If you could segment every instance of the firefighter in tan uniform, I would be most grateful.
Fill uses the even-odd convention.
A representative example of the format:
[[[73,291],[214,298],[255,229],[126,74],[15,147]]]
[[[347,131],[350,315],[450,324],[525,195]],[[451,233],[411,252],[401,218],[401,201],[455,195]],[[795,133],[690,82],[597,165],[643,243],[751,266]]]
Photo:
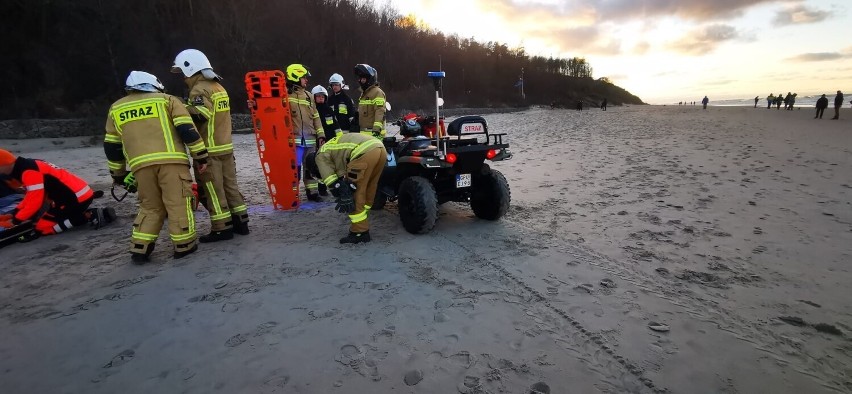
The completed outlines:
[[[220,83],[221,77],[214,72],[208,59],[200,50],[188,49],[177,54],[171,72],[180,73],[185,77],[185,82],[190,90],[187,107],[207,147],[209,157],[207,171],[203,174],[195,173],[200,186],[199,193],[200,199],[211,216],[211,233],[198,238],[202,243],[233,239],[233,233],[249,235],[247,207],[237,185],[236,170],[232,141],[232,125],[229,98],[227,93]]]
[[[353,243],[370,242],[368,213],[375,198],[378,182],[387,160],[387,153],[381,141],[373,137],[357,133],[346,133],[331,139],[321,147],[315,157],[310,154],[308,161],[311,171],[319,175],[323,182],[337,199],[336,209],[342,213],[348,213],[351,222],[350,233],[345,237],[340,239],[340,243]]]
[[[385,93],[381,89],[378,84],[377,77],[377,71],[372,67],[366,64],[359,64],[355,66],[354,71],[362,91],[358,104],[358,115],[360,134],[370,135],[380,139],[386,135],[385,125],[386,99]]]
[[[311,75],[303,64],[292,64],[287,67],[286,72],[288,84],[288,100],[293,122],[293,131],[296,144],[297,154],[298,170],[305,186],[307,199],[311,201],[321,201],[318,180],[311,175],[305,164],[305,159],[309,153],[316,152],[316,146],[325,142],[325,134],[320,117],[314,102],[313,95],[306,89],[308,82],[307,78]]]
[[[181,258],[197,250],[195,223],[192,208],[192,177],[189,170],[190,164],[186,149],[188,148],[200,172],[206,172],[207,150],[182,102],[176,97],[163,93],[164,87],[154,75],[144,72],[132,71],[126,80],[125,89],[128,94],[111,105],[107,119],[104,147],[111,175],[116,183],[123,183],[129,168],[136,180],[138,189],[139,211],[133,225],[131,240],[131,256],[134,263],[141,264],[148,261],[164,221],[168,217],[168,231],[175,248],[174,258]]]

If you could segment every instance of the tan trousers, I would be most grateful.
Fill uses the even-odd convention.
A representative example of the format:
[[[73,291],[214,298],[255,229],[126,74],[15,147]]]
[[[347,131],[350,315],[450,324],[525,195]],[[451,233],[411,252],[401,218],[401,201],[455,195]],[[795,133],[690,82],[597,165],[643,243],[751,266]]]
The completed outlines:
[[[199,183],[199,194],[201,202],[211,215],[211,231],[219,231],[231,229],[233,225],[232,216],[243,222],[248,222],[247,207],[238,188],[236,177],[236,167],[234,158],[232,154],[217,156],[209,156],[208,161],[208,167],[204,174],[199,174],[196,169],[195,176]]]
[[[374,200],[379,180],[387,160],[387,154],[384,148],[379,149],[377,148],[369,151],[349,163],[347,169],[347,176],[354,181],[357,188],[354,195],[355,203],[355,211],[349,215],[351,222],[350,231],[354,233],[361,233],[369,230],[369,226],[368,213]]]
[[[133,225],[131,253],[149,254],[166,218],[168,218],[168,226],[170,237],[177,252],[187,251],[196,245],[195,219],[192,210],[192,180],[188,165],[182,164],[159,164],[138,169],[134,173],[138,186],[139,211]]]

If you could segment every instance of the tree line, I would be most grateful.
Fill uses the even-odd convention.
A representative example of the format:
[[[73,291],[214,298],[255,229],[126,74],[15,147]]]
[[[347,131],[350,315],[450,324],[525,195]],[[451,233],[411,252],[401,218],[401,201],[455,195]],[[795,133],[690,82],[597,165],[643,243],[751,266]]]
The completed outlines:
[[[4,0],[0,6],[0,26],[4,26],[0,75],[7,85],[0,101],[0,119],[55,118],[104,115],[109,104],[123,95],[123,81],[131,69],[155,73],[171,93],[182,97],[186,89],[180,76],[168,72],[175,55],[182,49],[195,48],[205,52],[231,95],[234,111],[248,111],[237,103],[245,101],[244,73],[255,70],[284,69],[289,63],[307,64],[312,74],[310,85],[327,85],[328,76],[337,71],[356,89],[352,68],[356,63],[367,63],[378,69],[380,82],[395,108],[429,108],[433,88],[425,73],[441,68],[448,73],[442,90],[448,107],[516,106],[608,98],[611,104],[641,103],[640,99],[603,79],[593,80],[591,65],[582,58],[561,59],[527,55],[523,48],[512,48],[497,42],[484,43],[438,32],[417,22],[416,16],[402,16],[391,7],[377,8],[370,0],[152,0],[131,2],[106,0]],[[521,98],[519,80],[522,74],[525,97]]]

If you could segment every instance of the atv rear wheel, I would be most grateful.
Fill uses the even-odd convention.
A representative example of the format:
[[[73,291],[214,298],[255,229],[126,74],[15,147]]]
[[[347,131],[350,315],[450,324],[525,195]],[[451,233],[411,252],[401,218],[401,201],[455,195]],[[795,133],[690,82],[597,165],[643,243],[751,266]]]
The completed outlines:
[[[511,193],[508,183],[503,174],[496,170],[485,167],[482,173],[472,179],[472,190],[470,203],[475,216],[488,220],[497,220],[503,216],[507,211],[509,207],[511,198]]]
[[[400,185],[399,196],[398,201],[399,213],[403,226],[408,232],[415,234],[423,234],[428,232],[434,227],[438,212],[437,196],[433,185],[425,178],[417,176],[404,179]]]
[[[383,209],[388,199],[387,195],[386,195],[380,191],[377,191],[372,205],[371,206],[370,210],[373,211],[378,211]]]

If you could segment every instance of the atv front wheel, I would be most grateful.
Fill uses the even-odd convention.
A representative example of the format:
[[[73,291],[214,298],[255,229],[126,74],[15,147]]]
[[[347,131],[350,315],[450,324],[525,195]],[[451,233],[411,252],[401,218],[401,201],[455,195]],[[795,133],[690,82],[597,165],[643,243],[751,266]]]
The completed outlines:
[[[412,234],[422,234],[427,233],[434,227],[438,212],[437,196],[433,185],[425,178],[418,176],[415,176],[404,179],[400,185],[398,204],[400,218],[405,229]]]
[[[482,173],[472,179],[472,190],[470,203],[475,216],[482,219],[491,220],[496,220],[502,217],[507,211],[509,207],[511,198],[511,193],[508,183],[503,174],[496,170],[488,168],[484,168]]]

